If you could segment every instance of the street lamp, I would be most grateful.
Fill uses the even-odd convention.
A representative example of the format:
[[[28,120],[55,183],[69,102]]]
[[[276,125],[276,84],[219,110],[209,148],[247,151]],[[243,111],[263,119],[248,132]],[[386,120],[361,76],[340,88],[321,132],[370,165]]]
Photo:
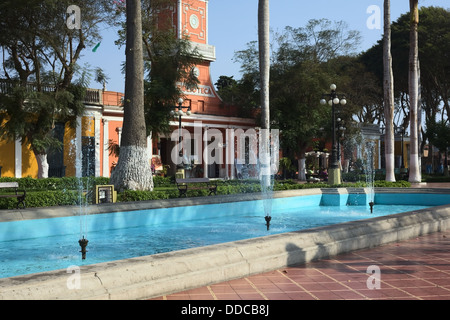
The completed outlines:
[[[344,95],[339,96],[336,91],[336,85],[332,84],[330,87],[331,92],[328,94],[323,94],[320,103],[323,105],[327,104],[327,100],[324,98],[328,98],[328,103],[332,108],[332,149],[330,169],[328,175],[328,180],[330,184],[341,184],[340,169],[337,156],[336,133],[336,119],[335,115],[337,110],[335,110],[337,105],[346,105],[347,102]]]
[[[174,116],[178,115],[179,121],[179,129],[178,133],[179,137],[179,149],[180,147],[179,153],[179,155],[182,159],[183,155],[183,152],[181,147],[182,135],[181,137],[182,120],[182,116],[186,114],[188,116],[192,115],[191,114],[191,107],[189,106],[182,106],[183,102],[184,102],[182,98],[178,98],[178,105],[176,106],[171,107],[172,111],[171,109],[170,113],[173,117]],[[183,167],[183,163],[177,165],[178,169]],[[183,112],[183,109],[186,109],[186,113]]]
[[[341,164],[341,140],[343,140],[345,133],[346,129],[344,120],[337,118],[338,129],[337,127],[336,129],[338,133],[337,138],[337,147],[338,163]],[[339,168],[343,167],[340,164]]]

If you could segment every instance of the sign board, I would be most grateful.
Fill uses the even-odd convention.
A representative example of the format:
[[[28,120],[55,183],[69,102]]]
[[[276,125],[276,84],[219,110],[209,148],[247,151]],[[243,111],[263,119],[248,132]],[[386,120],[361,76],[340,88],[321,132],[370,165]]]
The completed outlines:
[[[97,185],[96,188],[96,204],[103,203],[112,203],[116,202],[116,193],[114,190],[114,185]]]

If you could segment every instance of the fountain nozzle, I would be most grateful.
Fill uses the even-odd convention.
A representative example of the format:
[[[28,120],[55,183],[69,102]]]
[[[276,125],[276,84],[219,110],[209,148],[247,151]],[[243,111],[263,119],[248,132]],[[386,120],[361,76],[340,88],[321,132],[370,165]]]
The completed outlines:
[[[267,229],[268,231],[270,227],[271,216],[267,216],[269,215],[265,216],[266,223]]]
[[[87,252],[86,248],[88,244],[89,241],[88,240],[84,238],[84,235],[83,238],[79,240],[79,244],[81,248],[82,257],[83,261],[86,257],[86,252]]]
[[[372,202],[369,202],[370,210],[371,213],[373,213],[373,210],[374,202],[370,201]]]

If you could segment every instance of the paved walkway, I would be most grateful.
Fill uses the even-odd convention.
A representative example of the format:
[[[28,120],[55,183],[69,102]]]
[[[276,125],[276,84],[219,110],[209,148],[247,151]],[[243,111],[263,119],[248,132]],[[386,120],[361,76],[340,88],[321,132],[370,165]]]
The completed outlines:
[[[398,243],[394,243],[371,249],[360,250],[301,265],[279,269],[274,271],[225,282],[156,298],[154,300],[340,300],[344,299],[361,300],[373,299],[396,300],[450,300],[450,231],[447,231],[419,237]]]
[[[450,300],[450,229],[448,231],[427,235],[397,243],[393,243],[370,249],[360,250],[301,265],[283,268],[274,271],[203,287],[156,298],[153,300],[341,300],[345,299],[360,300],[382,299],[387,300]],[[426,188],[450,188],[450,183],[420,184],[413,187]]]

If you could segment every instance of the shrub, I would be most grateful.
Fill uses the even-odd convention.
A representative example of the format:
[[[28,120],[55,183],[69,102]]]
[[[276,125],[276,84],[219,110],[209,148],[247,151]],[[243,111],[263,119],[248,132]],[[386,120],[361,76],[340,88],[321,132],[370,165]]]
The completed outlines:
[[[68,205],[74,205],[80,203],[80,201],[84,203],[85,201],[85,197],[79,195],[79,192],[71,190],[55,190],[51,191],[35,191],[27,192],[25,200],[26,207],[46,207]],[[17,205],[17,199],[13,198],[0,198],[0,209],[15,209]]]
[[[94,189],[96,185],[102,185],[109,184],[109,178],[101,177],[85,177],[79,178],[73,177],[53,178],[35,179],[30,177],[20,178],[8,178],[4,177],[0,178],[0,182],[19,182],[19,189],[24,189],[27,191],[70,190],[90,190]]]
[[[154,191],[139,191],[128,190],[124,191],[118,195],[118,201],[122,202],[137,201],[157,200],[178,197],[178,192],[177,188],[172,190]]]
[[[25,201],[27,207],[42,207],[68,205],[73,205],[87,202],[92,204],[92,196],[86,197],[85,190],[95,193],[95,185],[100,185],[109,184],[109,178],[98,177],[84,178],[64,177],[66,178],[50,178],[44,179],[22,178],[0,178],[0,182],[19,181],[19,189],[24,189],[28,192]],[[173,177],[164,177],[154,176],[155,191],[125,191],[118,194],[118,202],[157,200],[162,199],[178,198],[179,194],[178,190],[175,185]],[[259,180],[251,179],[246,180],[217,180],[217,195],[261,192],[261,186]],[[300,184],[295,181],[289,180],[276,180],[274,183],[274,191],[295,189],[318,188],[357,187],[365,187],[367,183],[363,182],[346,183],[345,185],[330,185],[325,182]],[[389,182],[383,180],[374,182],[374,187],[409,187],[412,185],[407,181]],[[13,198],[0,198],[0,209],[15,209],[17,204],[17,199]],[[194,190],[188,190],[187,197],[208,196],[209,189]],[[80,193],[81,185],[83,191]]]
[[[174,177],[167,177],[157,176],[153,176],[153,180],[155,188],[156,187],[167,187],[174,186],[175,182],[175,181]]]

